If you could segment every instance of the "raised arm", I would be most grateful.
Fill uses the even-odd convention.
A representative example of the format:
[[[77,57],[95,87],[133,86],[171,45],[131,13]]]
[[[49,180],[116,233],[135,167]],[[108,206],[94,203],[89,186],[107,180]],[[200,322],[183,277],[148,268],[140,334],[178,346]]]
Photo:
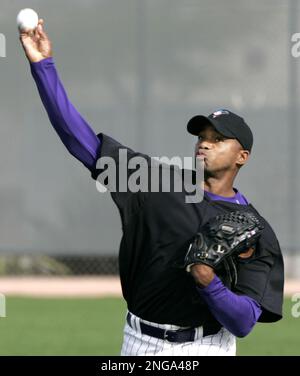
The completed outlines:
[[[65,90],[58,76],[52,56],[52,49],[51,42],[43,29],[43,20],[39,20],[39,24],[34,31],[24,32],[20,32],[20,40],[26,55],[30,63],[31,71],[33,77],[36,83],[41,99],[46,110],[51,123],[62,141],[70,153],[79,160],[90,170],[95,166],[100,146],[100,141],[89,125],[75,108],[69,100]]]

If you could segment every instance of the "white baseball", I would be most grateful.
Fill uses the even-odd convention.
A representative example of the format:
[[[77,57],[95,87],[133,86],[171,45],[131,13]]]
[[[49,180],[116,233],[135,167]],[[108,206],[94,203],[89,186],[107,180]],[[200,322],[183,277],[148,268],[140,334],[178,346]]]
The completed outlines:
[[[38,19],[38,15],[33,9],[27,8],[23,9],[18,13],[17,18],[17,25],[20,31],[25,31],[33,30],[37,27],[39,18]]]

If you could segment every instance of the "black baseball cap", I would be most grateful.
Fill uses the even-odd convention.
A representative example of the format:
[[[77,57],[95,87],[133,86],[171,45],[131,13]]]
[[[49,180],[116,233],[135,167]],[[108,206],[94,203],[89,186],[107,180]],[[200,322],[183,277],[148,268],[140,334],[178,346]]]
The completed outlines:
[[[246,123],[243,118],[226,109],[221,109],[214,112],[208,116],[201,115],[197,115],[190,119],[187,125],[187,131],[197,137],[204,125],[211,124],[218,132],[224,136],[229,138],[233,138],[237,139],[245,150],[251,151],[253,143],[253,136],[252,132],[250,128]]]

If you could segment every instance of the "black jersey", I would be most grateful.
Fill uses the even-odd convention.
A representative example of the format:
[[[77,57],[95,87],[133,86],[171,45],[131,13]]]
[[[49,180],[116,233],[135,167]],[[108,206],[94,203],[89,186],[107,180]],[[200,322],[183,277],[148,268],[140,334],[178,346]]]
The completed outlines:
[[[119,262],[120,276],[123,295],[130,311],[141,318],[152,322],[173,324],[180,326],[197,326],[216,321],[197,291],[193,277],[179,266],[183,260],[191,240],[203,223],[220,213],[236,210],[250,210],[259,215],[255,208],[251,205],[243,205],[235,204],[224,201],[212,201],[206,194],[200,203],[186,203],[185,192],[116,192],[110,193],[120,212],[123,234],[121,241],[119,253]],[[246,295],[256,300],[261,305],[263,313],[258,321],[265,322],[271,322],[279,320],[282,316],[283,290],[283,260],[279,243],[274,232],[265,219],[259,216],[265,225],[262,235],[257,245],[255,253],[249,259],[238,259],[238,281],[233,291],[238,294]],[[101,142],[100,158],[109,156],[115,160],[118,170],[124,162],[119,160],[119,149],[127,149],[128,159],[138,156],[143,156],[149,161],[149,157],[143,154],[135,152],[119,143],[112,138],[103,134],[98,134]],[[91,175],[95,180],[103,170],[95,167]],[[131,169],[128,174],[133,174]]]

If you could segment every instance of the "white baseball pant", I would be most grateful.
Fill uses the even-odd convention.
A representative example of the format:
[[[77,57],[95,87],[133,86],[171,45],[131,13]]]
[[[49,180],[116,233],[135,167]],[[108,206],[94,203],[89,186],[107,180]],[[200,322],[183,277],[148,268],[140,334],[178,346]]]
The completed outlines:
[[[127,312],[125,318],[124,337],[121,352],[121,356],[191,356],[213,356],[217,355],[222,356],[232,356],[236,355],[236,337],[223,327],[216,334],[203,337],[203,328],[201,327],[196,328],[195,338],[193,342],[176,343],[166,340],[153,337],[141,333],[140,322],[148,324],[152,326],[168,330],[173,330],[184,329],[183,327],[167,324],[159,324],[143,320],[131,313],[131,327],[126,320]]]

